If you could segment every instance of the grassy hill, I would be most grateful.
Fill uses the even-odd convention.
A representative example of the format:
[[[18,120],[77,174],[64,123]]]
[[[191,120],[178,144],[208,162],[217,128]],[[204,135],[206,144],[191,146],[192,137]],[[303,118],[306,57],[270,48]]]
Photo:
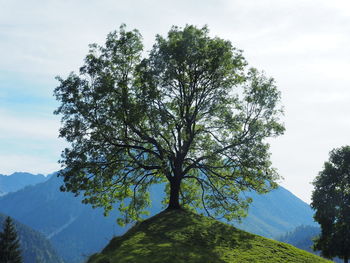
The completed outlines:
[[[183,210],[169,210],[161,213],[136,225],[122,236],[113,238],[107,246],[100,254],[96,254],[91,257],[87,263],[125,263],[129,262],[138,263],[142,263],[146,262],[151,263],[179,263],[183,262],[196,263],[257,262],[261,263],[280,262],[303,262],[314,263],[331,262],[302,250],[296,248],[290,245],[265,238],[245,232],[215,220]]]

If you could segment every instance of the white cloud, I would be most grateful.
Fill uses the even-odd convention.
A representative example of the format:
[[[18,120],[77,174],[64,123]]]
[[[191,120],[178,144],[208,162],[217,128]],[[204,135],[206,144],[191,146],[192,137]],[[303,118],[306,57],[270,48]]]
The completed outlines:
[[[57,118],[51,117],[46,118],[42,117],[30,116],[24,112],[20,115],[16,113],[0,110],[0,174],[10,174],[16,171],[24,171],[34,173],[40,173],[47,174],[57,170],[60,168],[58,161],[60,157],[60,153],[67,144],[62,139],[58,139],[59,122]]]
[[[26,138],[47,140],[48,139],[54,140],[58,138],[58,131],[60,124],[58,120],[53,116],[50,118],[43,118],[31,117],[25,114],[24,112],[22,116],[4,111],[0,110],[0,139],[9,138]]]

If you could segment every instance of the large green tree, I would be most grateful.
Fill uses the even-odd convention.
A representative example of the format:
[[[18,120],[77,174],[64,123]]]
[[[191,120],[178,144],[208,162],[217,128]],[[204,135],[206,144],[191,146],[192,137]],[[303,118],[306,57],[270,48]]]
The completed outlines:
[[[104,46],[92,45],[79,74],[71,73],[66,79],[58,78],[60,84],[55,90],[55,96],[61,104],[55,113],[62,115],[62,127],[60,133],[71,145],[63,151],[61,162],[64,168],[61,173],[65,181],[63,189],[78,194],[83,191],[86,202],[110,210],[116,202],[127,219],[138,219],[149,203],[149,189],[152,184],[166,183],[168,209],[176,209],[182,207],[201,207],[213,216],[223,215],[228,219],[241,216],[250,200],[240,193],[249,189],[263,194],[276,186],[277,173],[271,167],[268,138],[283,134],[284,128],[279,119],[281,115],[280,94],[271,78],[266,77],[254,68],[248,68],[241,51],[234,48],[231,42],[217,37],[210,37],[207,27],[199,28],[189,25],[182,28],[173,26],[166,37],[158,36],[150,53],[144,53],[141,35],[137,30],[127,31],[123,24],[118,31],[109,34]]]
[[[340,148],[334,149],[330,152],[329,161],[324,163],[324,168],[315,179],[313,183],[315,188],[312,194],[312,208],[316,210],[314,217],[317,222],[321,225],[321,235],[314,241],[314,250],[321,250],[322,255],[328,258],[338,257],[343,258],[345,263],[347,263],[350,255],[350,146],[345,146]]]
[[[0,232],[0,262],[3,263],[23,263],[21,254],[19,241],[15,227],[11,218],[7,217],[4,223],[3,230],[3,232]]]

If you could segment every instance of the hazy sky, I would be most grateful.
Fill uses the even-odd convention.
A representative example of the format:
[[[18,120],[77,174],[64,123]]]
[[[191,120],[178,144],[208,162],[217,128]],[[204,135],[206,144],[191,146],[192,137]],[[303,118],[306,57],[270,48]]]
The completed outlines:
[[[121,23],[126,23],[129,29],[137,28],[141,31],[147,49],[149,50],[157,33],[165,35],[172,25],[193,24],[199,26],[208,25],[212,35],[231,40],[235,47],[244,50],[244,54],[250,65],[265,71],[266,75],[273,77],[282,93],[282,99],[285,110],[286,134],[271,141],[272,162],[284,178],[280,183],[303,200],[309,203],[312,187],[310,183],[322,168],[330,150],[350,143],[350,72],[350,2],[337,0],[328,1],[294,0],[230,0],[208,1],[130,0],[126,1],[106,0],[0,0],[0,174],[9,174],[15,171],[24,171],[47,174],[59,169],[57,161],[66,142],[57,138],[60,118],[51,114],[58,105],[52,94],[58,83],[54,77],[58,75],[65,77],[71,71],[76,71],[82,64],[90,43],[103,44],[107,33],[118,28]]]

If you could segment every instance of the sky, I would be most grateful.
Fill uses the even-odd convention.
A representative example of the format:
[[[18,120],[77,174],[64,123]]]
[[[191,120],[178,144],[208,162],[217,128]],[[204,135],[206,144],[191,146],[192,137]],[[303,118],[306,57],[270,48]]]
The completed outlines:
[[[53,90],[58,84],[55,76],[65,77],[71,72],[79,69],[91,43],[103,44],[107,34],[125,23],[128,29],[138,28],[143,36],[146,50],[150,49],[157,34],[165,35],[172,25],[183,26],[190,23],[199,26],[208,25],[211,35],[230,40],[236,48],[242,49],[250,66],[263,70],[267,76],[273,77],[281,93],[285,114],[283,118],[286,128],[285,135],[271,140],[272,164],[283,178],[279,183],[309,204],[313,187],[311,183],[323,167],[331,149],[350,144],[350,33],[350,2],[341,0],[215,0],[177,0],[130,0],[126,1],[104,0],[0,0],[0,174],[10,174],[16,171],[46,174],[52,173],[60,168],[58,161],[66,142],[57,136],[61,118],[52,114],[58,105],[53,95]]]

